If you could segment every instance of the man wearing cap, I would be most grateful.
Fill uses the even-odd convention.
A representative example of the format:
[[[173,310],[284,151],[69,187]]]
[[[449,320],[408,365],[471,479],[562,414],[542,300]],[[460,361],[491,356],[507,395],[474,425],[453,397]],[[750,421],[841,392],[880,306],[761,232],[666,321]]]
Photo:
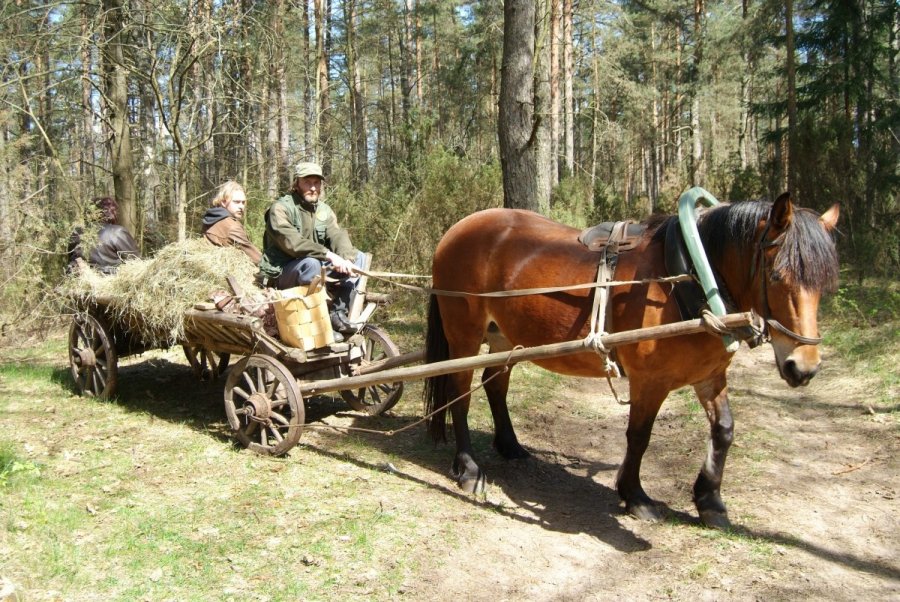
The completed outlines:
[[[288,194],[275,201],[265,214],[266,229],[264,234],[262,258],[259,263],[261,279],[264,285],[282,289],[309,284],[326,266],[330,276],[337,278],[337,284],[329,288],[334,301],[331,316],[332,326],[336,332],[351,333],[358,331],[358,325],[350,323],[347,317],[356,280],[352,277],[355,267],[362,265],[364,254],[354,247],[346,230],[340,227],[332,209],[320,199],[325,178],[321,168],[317,163],[301,162],[294,169],[292,186]]]

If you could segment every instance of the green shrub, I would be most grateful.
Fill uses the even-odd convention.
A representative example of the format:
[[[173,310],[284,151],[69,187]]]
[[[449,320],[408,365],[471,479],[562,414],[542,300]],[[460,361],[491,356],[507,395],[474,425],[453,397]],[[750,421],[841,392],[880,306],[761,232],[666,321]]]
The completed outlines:
[[[735,201],[748,200],[762,198],[765,192],[763,183],[757,170],[748,166],[742,170],[735,168],[733,175],[733,179],[723,201]]]
[[[358,191],[353,191],[344,183],[337,183],[328,191],[328,201],[338,214],[340,220],[351,231],[354,243],[357,247],[374,254],[376,269],[401,272],[430,273],[431,257],[435,247],[447,229],[464,217],[479,210],[502,205],[502,179],[499,165],[495,163],[478,164],[467,158],[439,149],[424,156],[414,172],[396,167],[390,178],[376,179]]]
[[[632,214],[631,209],[622,197],[617,196],[613,186],[598,183],[595,187],[593,193],[593,206],[591,214],[588,218],[589,224],[595,224],[607,221],[617,221],[627,219],[636,219],[639,217]]]
[[[582,176],[564,177],[553,192],[551,199],[551,208],[550,217],[556,221],[580,228],[590,225],[594,214],[594,201],[589,178]]]

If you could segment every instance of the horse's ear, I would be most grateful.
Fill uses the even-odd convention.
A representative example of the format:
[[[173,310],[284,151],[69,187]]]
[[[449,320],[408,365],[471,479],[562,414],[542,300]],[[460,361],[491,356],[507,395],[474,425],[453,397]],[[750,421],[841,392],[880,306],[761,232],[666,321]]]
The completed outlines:
[[[840,205],[836,203],[823,214],[820,216],[819,220],[828,232],[832,231],[836,227],[840,211]]]
[[[793,206],[789,192],[785,192],[778,197],[774,203],[771,212],[772,227],[781,230],[785,229],[790,225],[793,215]]]

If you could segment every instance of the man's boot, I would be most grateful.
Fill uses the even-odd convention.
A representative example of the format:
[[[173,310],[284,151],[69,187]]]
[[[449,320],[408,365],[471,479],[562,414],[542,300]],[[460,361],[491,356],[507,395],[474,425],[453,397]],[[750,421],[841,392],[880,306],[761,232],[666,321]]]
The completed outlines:
[[[341,310],[335,310],[330,313],[330,316],[332,328],[336,333],[349,334],[353,334],[357,333],[359,329],[358,325],[354,324],[350,322],[345,312]]]

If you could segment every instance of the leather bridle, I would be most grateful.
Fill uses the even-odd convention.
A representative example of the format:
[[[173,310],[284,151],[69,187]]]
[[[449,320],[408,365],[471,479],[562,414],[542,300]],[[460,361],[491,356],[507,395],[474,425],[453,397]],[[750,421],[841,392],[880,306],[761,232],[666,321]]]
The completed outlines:
[[[783,233],[771,240],[766,240],[772,221],[771,211],[763,230],[760,236],[754,251],[754,259],[751,269],[751,281],[757,272],[759,272],[760,284],[760,306],[763,312],[762,318],[765,324],[761,336],[766,340],[770,340],[769,328],[776,330],[804,345],[817,345],[822,342],[822,337],[807,337],[799,334],[789,329],[772,317],[768,299],[768,293],[765,252],[768,248],[780,246],[783,241],[785,234]]]

